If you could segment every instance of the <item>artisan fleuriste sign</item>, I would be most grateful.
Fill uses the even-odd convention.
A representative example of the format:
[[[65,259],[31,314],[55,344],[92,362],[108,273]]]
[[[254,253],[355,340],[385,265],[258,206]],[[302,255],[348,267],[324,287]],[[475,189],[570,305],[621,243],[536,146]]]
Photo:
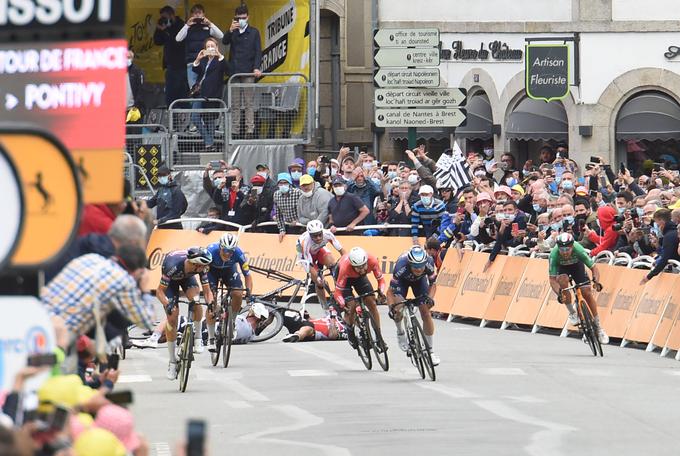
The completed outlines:
[[[526,95],[533,99],[549,101],[564,99],[569,93],[570,84],[569,77],[570,72],[569,49],[567,44],[528,44],[526,48]]]

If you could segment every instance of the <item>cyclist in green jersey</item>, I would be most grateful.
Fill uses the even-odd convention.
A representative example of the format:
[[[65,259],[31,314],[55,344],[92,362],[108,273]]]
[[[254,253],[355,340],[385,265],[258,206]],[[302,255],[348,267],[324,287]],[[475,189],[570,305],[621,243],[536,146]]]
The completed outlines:
[[[562,290],[569,286],[569,278],[573,279],[575,284],[585,284],[579,287],[593,315],[597,328],[598,338],[601,344],[607,344],[610,340],[600,324],[595,297],[592,292],[588,275],[585,269],[586,265],[591,270],[593,281],[597,290],[601,290],[601,286],[598,282],[599,274],[596,265],[582,246],[568,233],[563,233],[558,236],[555,247],[551,250],[549,262],[549,271],[550,285],[558,297],[558,301],[566,305],[569,313],[569,324],[577,325],[579,320],[575,307],[571,302],[571,294]]]

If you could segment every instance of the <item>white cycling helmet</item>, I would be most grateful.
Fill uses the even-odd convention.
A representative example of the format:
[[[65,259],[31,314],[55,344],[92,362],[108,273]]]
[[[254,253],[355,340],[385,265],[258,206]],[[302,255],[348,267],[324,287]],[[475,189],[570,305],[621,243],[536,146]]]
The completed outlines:
[[[311,235],[315,234],[320,233],[322,232],[324,228],[323,223],[319,220],[310,220],[307,224],[306,228],[308,233]]]
[[[225,233],[220,239],[219,243],[222,250],[231,251],[235,250],[238,244],[238,239],[236,235],[232,233]]]
[[[350,250],[349,255],[349,260],[351,265],[355,267],[360,267],[366,264],[368,260],[368,256],[365,250],[359,247],[355,247]]]
[[[267,319],[269,316],[269,310],[261,303],[257,302],[252,304],[251,310],[254,316],[261,320],[262,319]]]

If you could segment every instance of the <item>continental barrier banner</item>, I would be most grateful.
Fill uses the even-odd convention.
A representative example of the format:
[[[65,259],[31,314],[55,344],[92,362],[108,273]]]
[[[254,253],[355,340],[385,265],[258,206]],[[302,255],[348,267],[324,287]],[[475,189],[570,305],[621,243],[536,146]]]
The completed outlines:
[[[302,73],[309,77],[310,65],[310,32],[309,28],[310,12],[309,0],[253,0],[248,2],[249,16],[249,24],[260,32],[262,52],[262,72]],[[164,83],[162,64],[162,46],[156,46],[153,42],[153,35],[160,16],[159,9],[166,5],[172,6],[180,18],[185,18],[184,2],[179,0],[149,0],[145,1],[127,0],[126,36],[135,54],[135,62],[144,70],[147,82]],[[215,24],[224,32],[228,30],[234,15],[235,8],[241,4],[240,0],[205,0],[201,2],[206,11],[206,17]],[[287,77],[274,82],[284,82]]]
[[[296,262],[296,247],[297,235],[287,235],[280,244],[276,234],[251,233],[242,233],[239,237],[239,246],[247,255],[250,265],[265,269],[272,269],[302,280],[307,274]],[[147,276],[148,283],[154,290],[160,282],[162,261],[169,252],[194,246],[204,246],[217,241],[225,232],[215,231],[207,235],[191,230],[154,230],[147,246],[147,253],[150,272]],[[339,240],[347,251],[353,247],[357,246],[376,256],[388,282],[390,279],[397,257],[411,246],[411,237],[399,237],[340,236]],[[282,282],[267,278],[257,273],[254,277],[254,293],[263,293],[281,286]],[[337,259],[340,255],[331,247],[332,254]],[[375,279],[370,275],[371,280],[375,285]]]

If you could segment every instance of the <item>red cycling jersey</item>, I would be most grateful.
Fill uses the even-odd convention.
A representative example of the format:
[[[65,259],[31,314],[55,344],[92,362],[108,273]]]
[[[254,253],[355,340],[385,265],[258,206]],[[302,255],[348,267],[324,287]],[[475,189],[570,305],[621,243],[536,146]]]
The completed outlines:
[[[384,294],[386,289],[386,286],[383,274],[379,265],[378,259],[374,256],[368,253],[367,270],[366,274],[360,274],[355,271],[354,267],[350,263],[348,254],[344,254],[341,258],[338,263],[337,277],[335,282],[336,286],[333,294],[338,304],[342,306],[345,304],[345,300],[342,294],[342,291],[348,289],[348,279],[355,279],[366,276],[370,272],[372,272],[378,282],[378,288],[380,292]]]

